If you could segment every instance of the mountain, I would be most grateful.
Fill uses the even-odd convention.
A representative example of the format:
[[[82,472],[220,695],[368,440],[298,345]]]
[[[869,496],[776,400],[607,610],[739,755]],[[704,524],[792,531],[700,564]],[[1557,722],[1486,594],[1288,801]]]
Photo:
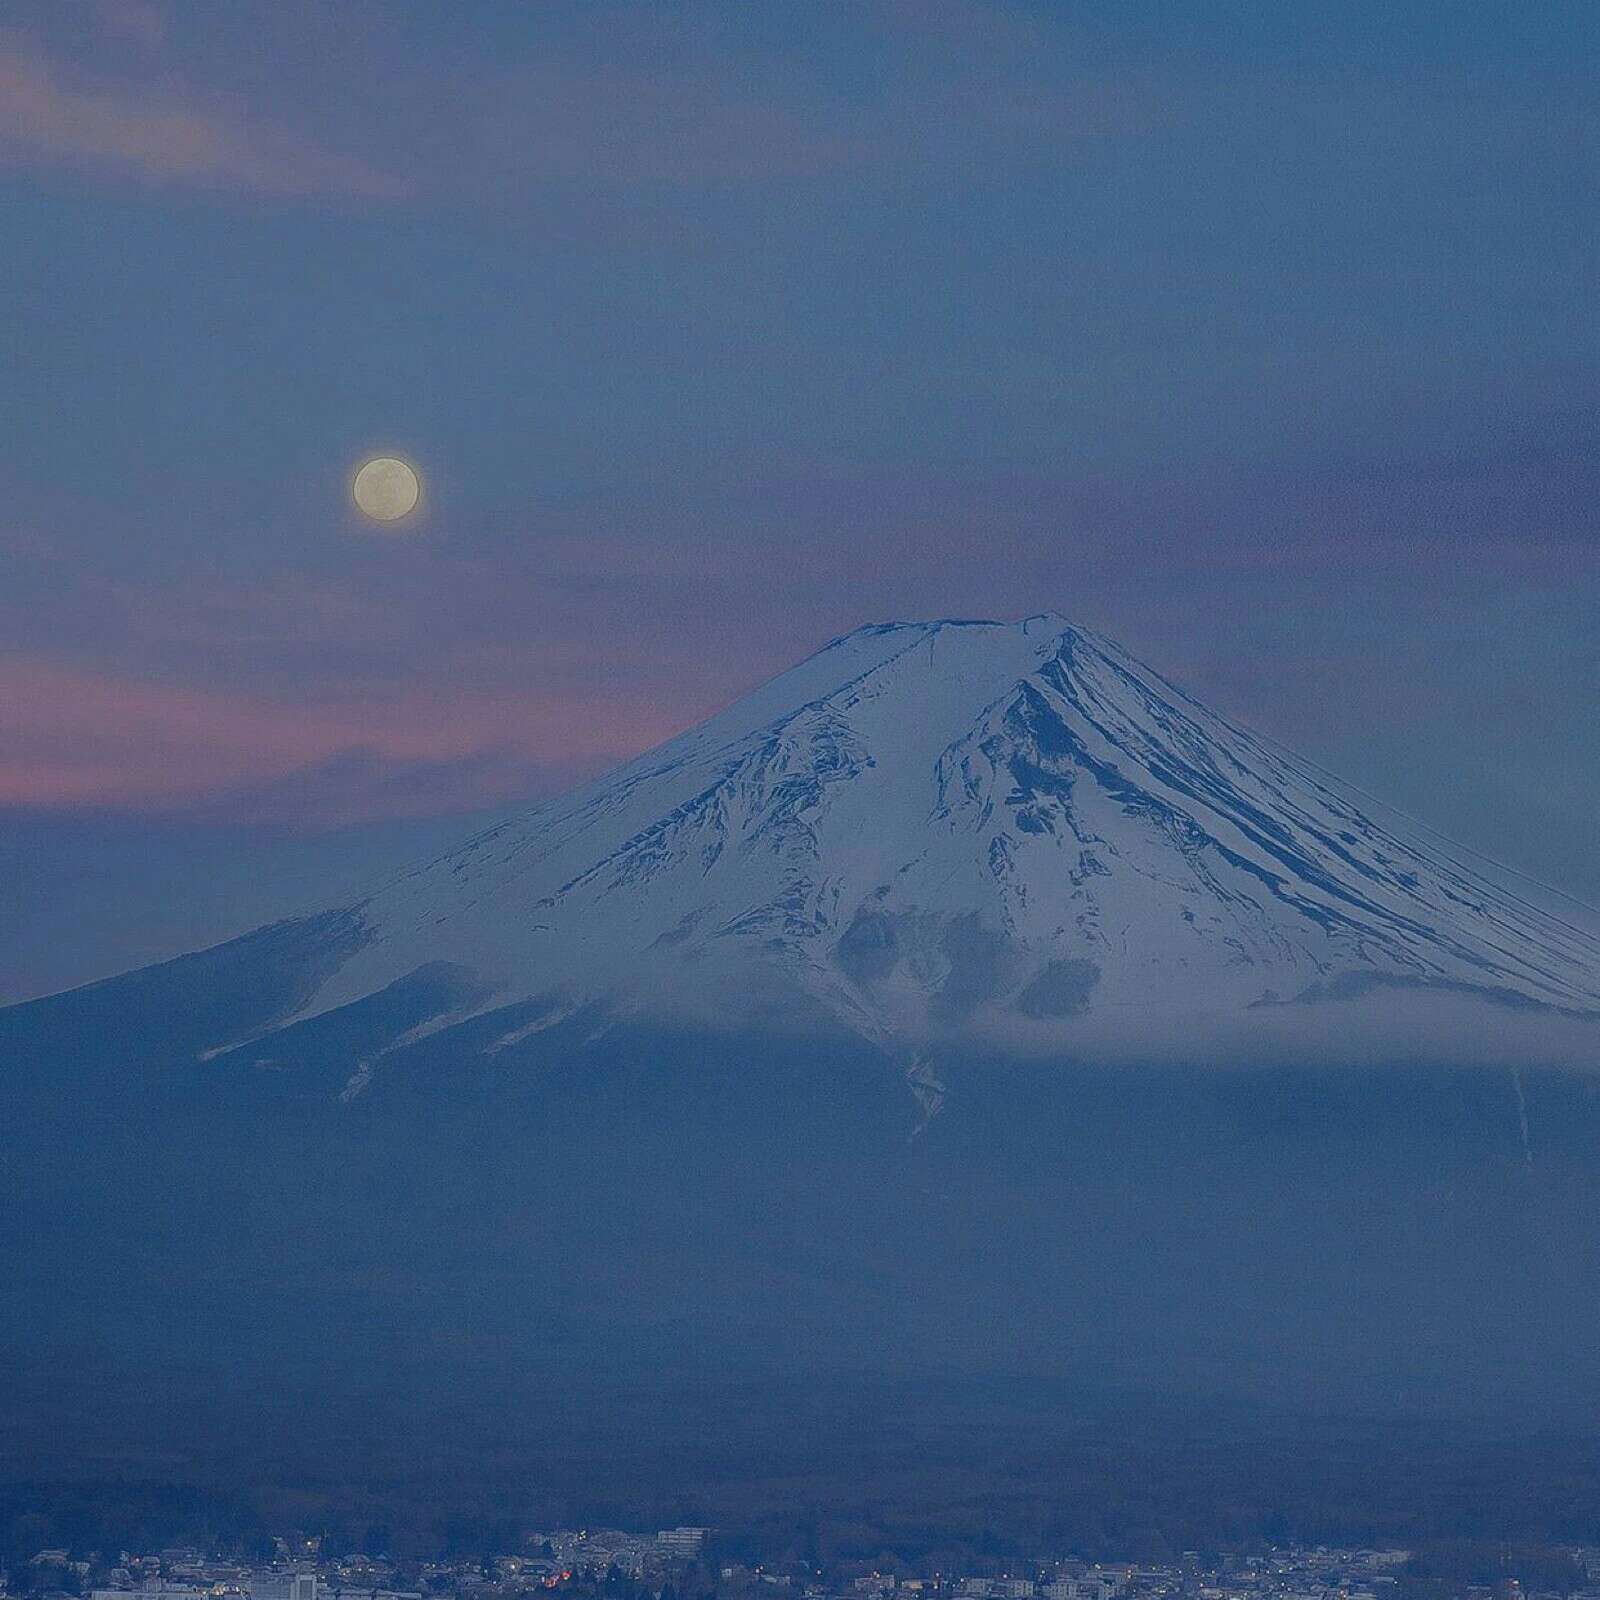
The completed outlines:
[[[1335,1004],[1380,991],[1461,996],[1553,1016],[1600,1016],[1600,941],[1478,874],[1416,828],[1376,823],[1330,777],[1215,715],[1105,639],[1052,615],[1012,624],[949,621],[862,627],[707,722],[579,791],[491,829],[342,911],[339,939],[349,952],[296,1013],[302,1017],[350,1005],[442,963],[461,974],[463,990],[427,1027],[542,999],[550,1016],[584,1003],[739,1020],[823,1011],[872,1041],[926,1043],[978,1031],[1025,1048],[1146,1051],[1208,1029],[1237,1041],[1252,1009]]]
[[[980,1455],[1002,1416],[1046,1428],[1087,1397],[1152,1393],[1364,1416],[1440,1411],[1551,1418],[1600,1401],[1600,1360],[1588,1331],[1600,1285],[1600,949],[1592,935],[1286,752],[1217,716],[1105,639],[1051,615],[1012,624],[948,621],[859,628],[683,736],[346,904],[273,925],[209,950],[0,1013],[6,1119],[0,1249],[11,1275],[0,1318],[0,1460],[125,1459],[132,1448],[233,1464],[239,1438],[271,1438],[275,1463],[361,1459],[383,1474],[438,1454],[444,1416],[465,1453],[432,1470],[455,1475],[492,1434],[500,1459],[617,1461],[637,1438],[739,1438],[774,1462],[793,1417],[819,1414],[854,1449],[891,1393],[920,1393]]]

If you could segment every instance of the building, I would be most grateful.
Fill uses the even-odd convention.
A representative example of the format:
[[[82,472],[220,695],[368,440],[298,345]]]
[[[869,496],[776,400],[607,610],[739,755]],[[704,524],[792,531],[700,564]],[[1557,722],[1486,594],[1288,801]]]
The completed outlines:
[[[1097,1576],[1078,1578],[1061,1578],[1045,1585],[1042,1592],[1046,1600],[1112,1600],[1116,1592],[1116,1585],[1106,1577]]]
[[[249,1589],[251,1600],[322,1600],[322,1590],[315,1572],[256,1572],[250,1579]]]
[[[91,1592],[90,1600],[211,1600],[210,1590],[204,1588],[160,1582],[146,1584],[138,1589],[96,1589]]]
[[[709,1531],[705,1528],[680,1526],[673,1529],[659,1531],[656,1536],[656,1543],[663,1553],[675,1558],[690,1560],[697,1556]],[[300,1600],[300,1597],[290,1597],[290,1600]]]

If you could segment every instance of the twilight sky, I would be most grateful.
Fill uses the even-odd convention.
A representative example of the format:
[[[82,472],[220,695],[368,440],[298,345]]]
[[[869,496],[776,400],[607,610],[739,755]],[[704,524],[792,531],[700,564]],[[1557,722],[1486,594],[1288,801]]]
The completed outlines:
[[[42,991],[241,929],[462,830],[465,815],[545,792],[662,738],[862,620],[1056,610],[1109,632],[1198,694],[1473,847],[1588,900],[1600,899],[1600,533],[1597,529],[1600,10],[1589,0],[1192,0],[863,0],[773,5],[576,0],[9,0],[0,20],[0,999]],[[346,502],[350,466],[386,446],[424,468],[427,512],[398,535],[361,524]]]

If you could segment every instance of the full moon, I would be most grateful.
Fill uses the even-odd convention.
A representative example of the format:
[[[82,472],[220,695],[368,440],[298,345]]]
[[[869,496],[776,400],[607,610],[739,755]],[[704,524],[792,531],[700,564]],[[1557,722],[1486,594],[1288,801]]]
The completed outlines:
[[[376,457],[366,461],[355,474],[351,490],[356,504],[365,515],[378,522],[394,522],[403,519],[415,509],[420,496],[420,483],[416,471],[404,461],[391,457]]]

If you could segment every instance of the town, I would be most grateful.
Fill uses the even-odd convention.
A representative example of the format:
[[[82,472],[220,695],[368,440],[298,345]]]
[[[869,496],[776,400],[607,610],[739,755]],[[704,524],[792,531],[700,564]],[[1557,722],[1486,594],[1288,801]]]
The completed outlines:
[[[1421,1592],[1468,1600],[1600,1600],[1600,1547],[1576,1546],[1549,1553],[1540,1573],[1508,1574],[1493,1583],[1426,1581],[1419,1590],[1412,1553],[1404,1549],[1274,1546],[1261,1553],[1203,1557],[1192,1551],[1167,1564],[1080,1561],[1068,1557],[1034,1562],[974,1561],[984,1571],[938,1572],[895,1563],[840,1562],[828,1569],[798,1563],[766,1567],[724,1557],[713,1529],[681,1525],[648,1535],[601,1529],[534,1531],[511,1553],[427,1560],[391,1558],[379,1528],[351,1549],[338,1539],[297,1534],[271,1538],[244,1560],[189,1545],[142,1553],[41,1549],[17,1571],[0,1574],[0,1595],[31,1600],[440,1600],[514,1600],[551,1591],[619,1600],[753,1600],[765,1596],[810,1600],[1401,1600]]]

